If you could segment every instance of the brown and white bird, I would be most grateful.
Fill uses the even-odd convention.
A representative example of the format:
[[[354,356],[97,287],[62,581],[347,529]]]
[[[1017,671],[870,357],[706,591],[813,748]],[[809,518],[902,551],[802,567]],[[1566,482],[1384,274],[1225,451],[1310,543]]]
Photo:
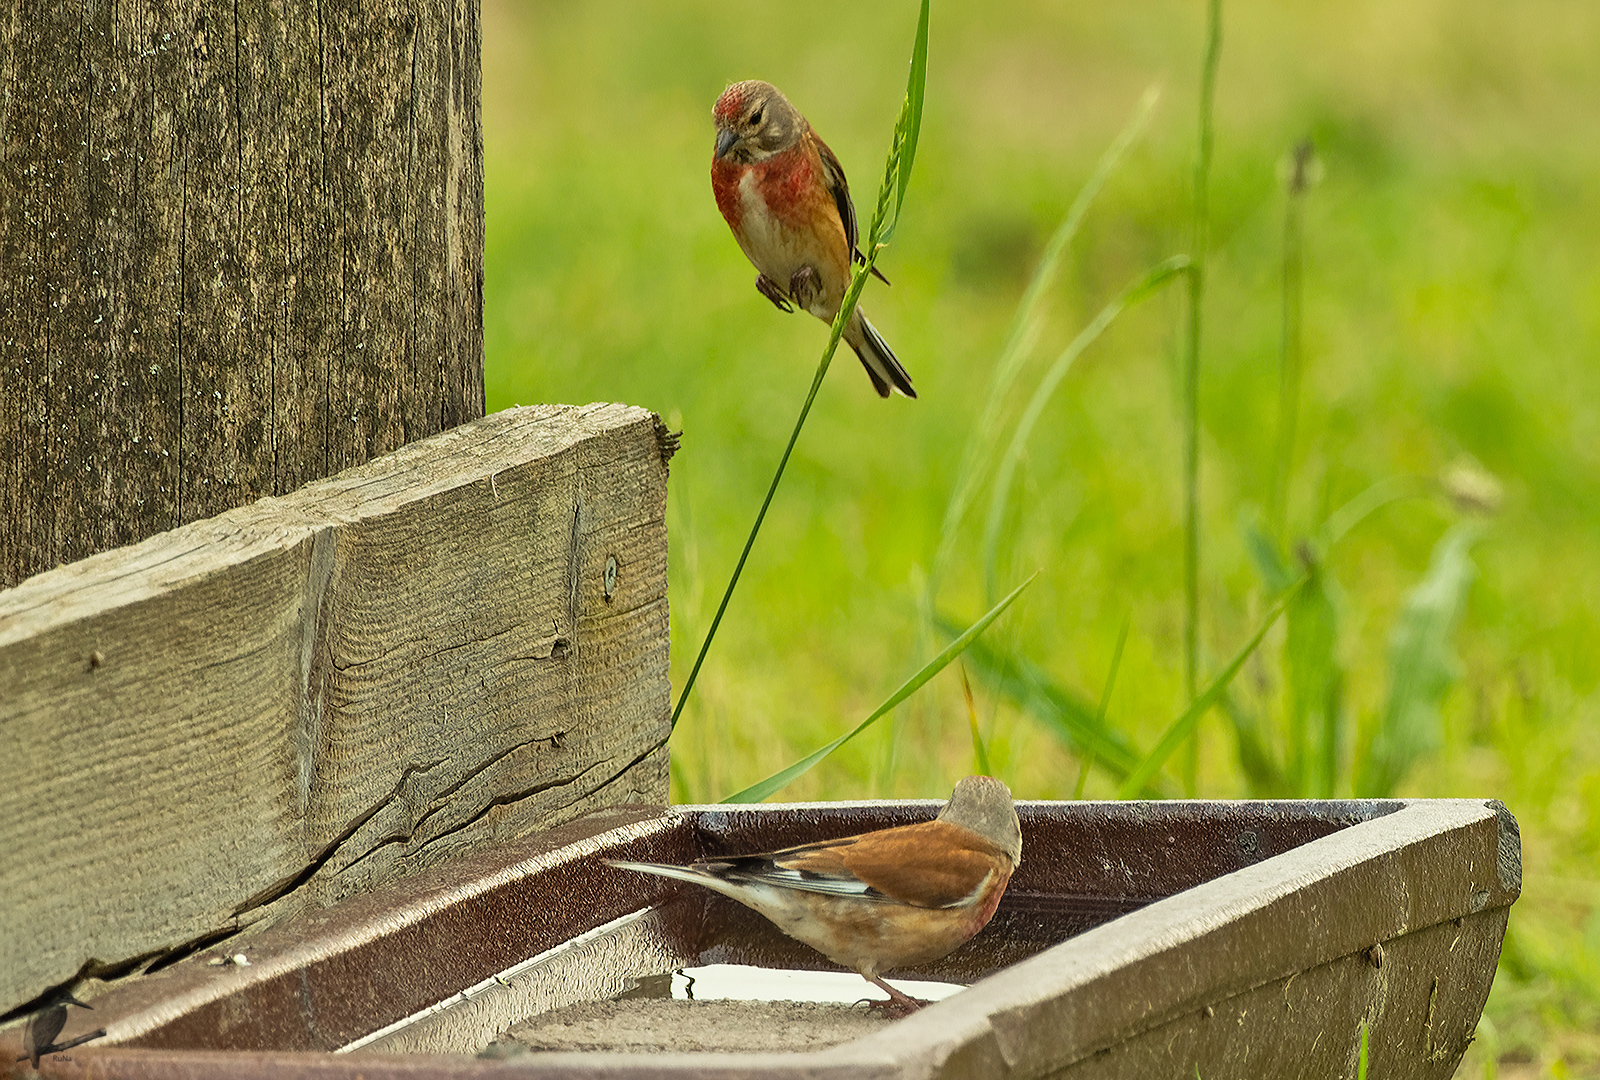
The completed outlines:
[[[742,250],[758,270],[757,289],[781,310],[789,313],[795,305],[831,325],[850,282],[851,261],[865,261],[857,246],[857,223],[844,172],[836,156],[777,88],[765,82],[750,79],[727,87],[712,110],[717,133],[711,175],[715,199]],[[893,389],[912,399],[917,396],[907,372],[858,306],[842,334],[861,360],[879,396],[888,397]]]
[[[890,1007],[904,1013],[922,1004],[884,982],[880,972],[932,961],[949,954],[988,924],[1021,857],[1020,824],[1009,789],[998,779],[973,775],[959,782],[935,820],[765,853],[701,861],[685,866],[609,860],[614,866],[687,881],[713,889],[759,912],[788,934],[857,973],[890,995]]]

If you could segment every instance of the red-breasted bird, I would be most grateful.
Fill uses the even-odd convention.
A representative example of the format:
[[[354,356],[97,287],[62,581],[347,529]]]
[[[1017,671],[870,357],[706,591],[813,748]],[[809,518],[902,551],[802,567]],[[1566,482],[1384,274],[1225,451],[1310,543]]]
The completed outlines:
[[[717,130],[711,176],[715,199],[742,250],[758,270],[756,288],[778,308],[789,313],[795,305],[831,325],[849,285],[851,261],[865,261],[857,246],[857,223],[844,172],[836,156],[777,88],[756,79],[730,85],[715,102],[713,117]],[[880,397],[888,397],[893,389],[912,399],[917,397],[908,374],[858,306],[842,334],[860,359]]]
[[[682,866],[609,860],[612,865],[704,885],[758,911],[787,933],[889,993],[893,1010],[910,1012],[921,1004],[882,980],[881,971],[929,962],[952,952],[988,924],[1021,857],[1021,829],[1009,789],[998,779],[973,775],[960,781],[935,820],[765,853],[701,861]]]

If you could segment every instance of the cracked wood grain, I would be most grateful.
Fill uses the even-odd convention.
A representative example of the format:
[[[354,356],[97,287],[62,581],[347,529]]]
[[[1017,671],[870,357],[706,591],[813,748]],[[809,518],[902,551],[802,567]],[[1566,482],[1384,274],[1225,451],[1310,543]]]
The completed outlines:
[[[10,782],[0,788],[0,884],[9,923],[0,938],[0,1012],[83,970],[124,970],[132,958],[180,956],[196,942],[254,930],[498,841],[521,836],[615,802],[664,802],[668,726],[665,465],[652,414],[620,405],[507,409],[302,488],[43,574],[0,594],[0,726]],[[607,560],[620,567],[606,599]]]
[[[481,313],[483,220],[478,1],[233,0],[127,4],[66,0],[57,4],[12,3],[0,10],[0,486],[0,585],[297,486],[484,414]]]

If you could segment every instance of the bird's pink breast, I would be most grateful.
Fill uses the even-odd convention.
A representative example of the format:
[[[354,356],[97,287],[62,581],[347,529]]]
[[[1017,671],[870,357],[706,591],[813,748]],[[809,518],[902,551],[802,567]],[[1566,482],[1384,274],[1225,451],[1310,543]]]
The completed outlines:
[[[720,212],[735,232],[740,234],[745,213],[752,208],[747,204],[744,188],[750,184],[763,210],[791,229],[814,228],[816,214],[834,212],[831,198],[820,181],[811,162],[799,146],[752,165],[744,165],[720,159],[713,162],[711,174],[713,191]]]
[[[810,160],[799,145],[752,166],[756,188],[771,213],[788,223],[796,225],[809,222],[815,204],[821,200],[831,204]]]
[[[736,233],[740,230],[743,214],[742,196],[740,190],[741,179],[750,167],[719,159],[713,162],[711,176],[714,196],[721,214]]]

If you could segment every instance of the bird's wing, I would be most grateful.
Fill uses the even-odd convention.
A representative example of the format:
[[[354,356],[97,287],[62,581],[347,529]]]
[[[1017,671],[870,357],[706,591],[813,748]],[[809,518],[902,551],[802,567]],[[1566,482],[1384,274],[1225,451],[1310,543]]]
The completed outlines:
[[[698,862],[693,865],[696,870],[724,881],[746,884],[760,884],[802,891],[875,900],[887,900],[825,853],[829,850],[854,843],[857,838],[852,837],[796,847],[777,851]]]
[[[824,183],[834,200],[846,237],[848,248],[854,261],[865,262],[865,258],[858,248],[858,225],[844,170],[837,157],[820,137],[812,130],[806,133],[815,147],[821,162]],[[888,279],[874,267],[872,273],[888,285]]]
[[[37,1050],[42,1053],[54,1043],[55,1038],[65,1026],[68,1011],[66,1004],[57,1004],[36,1015],[30,1021],[24,1034],[30,1050]]]
[[[847,244],[856,259],[860,260],[861,256],[856,249],[858,241],[858,227],[845,173],[837,157],[822,139],[811,131],[810,136],[820,158],[824,183],[833,198],[846,235]]]
[[[1011,872],[1010,859],[999,848],[968,828],[939,820],[862,835],[857,843],[839,853],[852,874],[868,884],[873,890],[902,903],[929,908],[955,907],[972,900],[994,875]]]
[[[952,908],[970,900],[996,872],[1009,871],[1009,858],[970,830],[940,820],[842,839],[701,865],[718,876],[802,890],[931,908]]]

